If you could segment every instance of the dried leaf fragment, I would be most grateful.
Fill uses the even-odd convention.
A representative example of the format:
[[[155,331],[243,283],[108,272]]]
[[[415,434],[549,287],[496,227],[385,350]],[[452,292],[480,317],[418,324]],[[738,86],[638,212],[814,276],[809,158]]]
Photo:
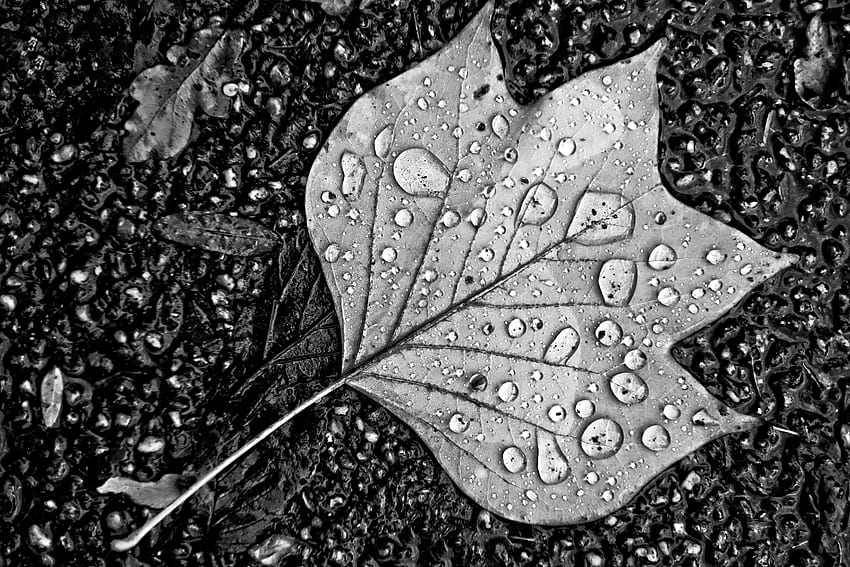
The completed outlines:
[[[243,31],[223,31],[218,28],[207,28],[197,32],[188,45],[171,47],[169,57],[175,65],[157,65],[140,73],[130,86],[130,95],[140,103],[131,118],[125,123],[126,136],[123,143],[124,155],[129,162],[145,161],[153,152],[166,159],[178,155],[188,143],[196,110],[199,108],[209,116],[221,118],[227,115],[232,103],[222,90],[224,84],[244,76],[240,58],[248,42]]]
[[[101,494],[113,493],[118,494],[125,494],[136,504],[158,509],[164,508],[180,495],[181,491],[177,483],[182,477],[177,474],[166,474],[157,481],[153,482],[142,482],[123,477],[111,477],[96,490]]]
[[[801,99],[814,108],[821,107],[824,102],[825,88],[836,65],[836,56],[832,48],[829,27],[824,23],[820,14],[815,14],[810,21],[806,31],[807,43],[804,58],[799,58],[794,61],[794,69],[795,89]]]
[[[41,406],[44,422],[47,427],[56,427],[61,412],[63,399],[64,383],[64,375],[59,368],[53,367],[42,379],[40,392],[41,394]]]
[[[272,251],[280,245],[280,239],[276,233],[251,220],[219,213],[195,212],[186,212],[169,215],[158,220],[154,226],[155,233],[162,238],[181,244],[219,253],[246,257],[264,254]]]

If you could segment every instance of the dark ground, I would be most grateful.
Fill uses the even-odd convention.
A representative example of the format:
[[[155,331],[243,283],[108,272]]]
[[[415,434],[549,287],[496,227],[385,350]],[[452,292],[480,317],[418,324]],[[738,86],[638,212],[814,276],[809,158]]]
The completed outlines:
[[[581,72],[640,50],[663,34],[671,39],[660,66],[663,117],[660,146],[662,176],[680,198],[750,234],[768,246],[801,254],[804,261],[757,290],[740,308],[680,346],[677,357],[724,402],[798,434],[769,427],[713,443],[658,478],[632,504],[609,518],[583,526],[553,529],[507,523],[478,509],[455,489],[420,442],[383,409],[351,392],[343,392],[297,419],[213,488],[179,513],[130,555],[108,552],[108,541],[144,521],[143,510],[124,497],[99,495],[94,489],[113,474],[151,480],[165,473],[197,473],[332,378],[339,363],[337,332],[308,243],[301,206],[306,176],[315,152],[304,148],[305,137],[326,134],[357,94],[422,59],[452,37],[478,8],[466,1],[375,3],[342,16],[328,17],[316,3],[260,1],[244,5],[213,0],[51,1],[0,0],[0,512],[0,566],[69,565],[250,565],[245,549],[275,533],[294,538],[291,565],[689,565],[816,566],[848,565],[848,452],[850,448],[850,286],[847,231],[850,127],[850,68],[840,55],[850,47],[850,3],[724,1],[559,3],[500,2],[494,29],[515,95],[526,102]],[[123,125],[135,104],[124,91],[136,75],[217,15],[226,27],[253,30],[245,64],[254,89],[228,119],[197,118],[197,137],[177,159],[128,165],[119,152]],[[182,209],[237,212],[285,235],[282,257],[236,258],[162,242],[151,233],[155,219]],[[822,97],[810,108],[794,90],[793,61],[805,54],[807,21],[820,12],[838,56]],[[54,365],[69,376],[59,428],[44,428],[38,385]],[[275,371],[248,378],[269,356],[294,343]],[[165,450],[143,455],[133,446],[149,436],[165,439]],[[273,121],[265,107],[269,96],[281,98],[283,113]],[[62,144],[73,144],[74,157],[57,164],[52,155]],[[225,187],[224,170],[234,168],[237,187]],[[81,284],[70,278],[75,269],[89,275]],[[694,486],[681,486],[692,471],[700,478]],[[281,298],[282,281],[295,281]]]

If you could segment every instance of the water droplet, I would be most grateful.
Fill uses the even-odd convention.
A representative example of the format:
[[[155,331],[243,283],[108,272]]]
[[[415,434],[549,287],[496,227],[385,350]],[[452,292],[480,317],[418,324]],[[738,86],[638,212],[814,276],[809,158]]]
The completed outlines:
[[[713,249],[708,252],[706,256],[706,260],[711,264],[716,266],[724,262],[727,256],[726,254],[721,251],[716,249]]]
[[[574,409],[577,416],[583,419],[589,418],[594,415],[595,411],[595,404],[591,400],[585,399],[581,399],[576,402]]]
[[[654,270],[659,271],[671,268],[675,263],[677,259],[677,255],[674,249],[665,244],[658,244],[651,252],[648,259],[648,265]]]
[[[601,496],[604,501],[608,502],[612,501],[614,496],[613,492],[609,489],[603,492]]]
[[[644,446],[649,449],[656,452],[661,451],[669,447],[670,443],[670,435],[666,428],[658,424],[649,426],[645,429],[641,437],[641,441]]]
[[[479,259],[485,262],[491,262],[495,257],[495,253],[493,249],[488,247],[481,250],[478,255]]]
[[[558,143],[557,151],[563,156],[569,156],[575,153],[576,149],[576,144],[573,138],[568,137],[563,139]]]
[[[512,381],[509,381],[502,383],[497,392],[498,397],[501,401],[506,403],[514,401],[518,397],[519,389],[516,383]]]
[[[388,125],[383,128],[377,135],[374,141],[374,149],[376,156],[385,159],[389,154],[393,139],[393,127]]]
[[[409,194],[416,196],[437,196],[446,192],[450,183],[450,174],[441,161],[431,152],[422,148],[410,148],[402,152],[393,163],[393,174],[400,187]]]
[[[708,286],[711,291],[717,292],[721,290],[722,286],[723,285],[721,280],[717,279],[714,279],[709,282]]]
[[[453,137],[457,139],[461,138],[463,134],[463,130],[462,128],[458,126],[459,127],[455,127],[452,133]]]
[[[482,147],[480,142],[476,140],[471,143],[469,147],[469,152],[472,154],[479,154],[482,148]]]
[[[669,287],[665,287],[660,290],[657,297],[658,301],[663,305],[669,307],[674,305],[679,302],[680,298],[680,293],[675,288]]]
[[[541,225],[550,219],[556,210],[558,203],[558,198],[556,192],[551,187],[544,183],[540,183],[531,187],[527,191],[520,207],[519,215],[520,221],[524,224],[537,225]]]
[[[616,374],[610,378],[610,387],[615,398],[622,403],[629,405],[644,401],[648,395],[648,388],[644,380],[634,374],[627,372]]]
[[[622,338],[622,329],[620,325],[611,320],[605,320],[598,325],[595,332],[595,335],[598,341],[604,346],[610,347],[619,343]]]
[[[656,224],[661,225],[665,224],[667,220],[667,217],[665,213],[661,212],[657,212],[654,217],[654,222],[655,220]]]
[[[437,272],[433,268],[429,268],[423,271],[423,278],[426,282],[431,283],[437,279]]]
[[[523,335],[526,329],[526,325],[524,321],[518,318],[513,318],[507,325],[507,331],[508,335],[512,338],[517,338]]]
[[[580,337],[577,331],[570,326],[567,326],[556,335],[549,345],[544,356],[545,361],[552,364],[563,364],[574,354],[578,347],[580,342]]]
[[[472,173],[467,169],[461,169],[457,174],[458,179],[459,179],[463,182],[468,182],[470,181],[472,177]]]
[[[550,141],[552,137],[552,133],[550,128],[546,127],[543,127],[540,132],[539,135],[540,139],[544,141]]]
[[[542,430],[537,430],[537,444],[538,448],[537,461],[538,476],[543,484],[552,485],[557,484],[564,481],[570,475],[571,470],[567,461],[557,442],[555,436],[550,432]]]
[[[535,503],[538,499],[538,497],[537,493],[532,490],[528,489],[525,493],[526,498],[530,501]]]
[[[602,84],[605,86],[610,86],[613,82],[613,78],[609,75],[604,75],[601,80]]]
[[[396,212],[394,219],[395,224],[400,227],[408,227],[412,223],[413,219],[413,215],[411,211],[407,208],[403,208]]]
[[[346,151],[342,154],[341,161],[341,168],[343,172],[342,191],[343,195],[347,200],[352,201],[358,199],[363,186],[366,173],[366,167],[361,157],[351,152]]]
[[[322,202],[327,203],[325,204],[331,203],[335,200],[336,196],[335,194],[329,191],[323,191],[321,195],[321,198]]]
[[[622,445],[623,439],[623,432],[621,427],[613,420],[606,418],[599,418],[588,425],[583,432],[581,436],[581,448],[589,457],[601,459],[610,457],[616,453]]]
[[[692,417],[692,423],[697,426],[712,427],[719,426],[720,424],[719,420],[710,414],[706,408],[701,408],[694,413]]]
[[[746,264],[741,268],[739,273],[744,276],[746,276],[750,274],[753,270],[753,265],[748,263],[749,264]]]
[[[600,478],[599,474],[594,471],[590,471],[592,472],[587,473],[584,479],[589,485],[594,485],[599,482]]]
[[[503,451],[502,456],[502,462],[507,471],[513,473],[518,473],[522,471],[526,468],[526,456],[520,448],[515,446],[510,446]]]
[[[510,128],[508,120],[501,114],[496,114],[491,121],[491,126],[494,133],[498,138],[504,140],[508,134]]]
[[[705,296],[705,290],[702,288],[694,288],[696,289],[692,290],[691,295],[694,299],[699,299]]]
[[[397,253],[395,249],[391,247],[387,247],[382,250],[381,255],[381,259],[386,262],[393,262],[397,257]]]
[[[679,418],[681,414],[680,410],[676,405],[668,404],[663,407],[662,414],[667,420],[675,420]]]
[[[567,232],[567,237],[571,237],[580,244],[593,245],[605,244],[621,240],[627,237],[632,233],[634,225],[634,215],[632,206],[626,202],[621,194],[596,191],[587,191],[580,199]]]
[[[454,210],[447,210],[443,215],[441,221],[445,227],[451,228],[458,225],[461,218],[458,212]]]
[[[425,98],[421,97],[417,99],[417,105],[419,109],[424,111],[429,109],[428,101]]]
[[[339,258],[341,253],[340,247],[335,243],[330,243],[326,248],[324,254],[325,260],[330,263],[336,262]]]
[[[457,433],[462,433],[468,430],[470,425],[470,421],[468,417],[460,413],[454,413],[451,417],[449,421],[449,428],[452,432]]]
[[[504,152],[504,158],[507,162],[512,163],[516,162],[518,157],[518,151],[514,148],[507,148]]]
[[[471,391],[479,393],[484,391],[488,385],[488,380],[486,376],[482,373],[476,372],[469,376],[468,381],[468,386]]]
[[[470,213],[468,217],[469,222],[474,226],[472,227],[479,228],[483,224],[486,218],[486,211],[482,208],[474,208]]]
[[[611,306],[624,306],[628,304],[634,292],[637,276],[637,269],[635,263],[629,260],[621,259],[610,259],[604,263],[600,270],[598,285],[604,302]]]
[[[566,416],[566,411],[564,407],[557,404],[550,407],[548,411],[548,416],[550,420],[557,423],[563,421]]]
[[[624,360],[625,366],[631,370],[638,370],[647,364],[647,358],[644,352],[638,349],[633,349],[626,353]]]

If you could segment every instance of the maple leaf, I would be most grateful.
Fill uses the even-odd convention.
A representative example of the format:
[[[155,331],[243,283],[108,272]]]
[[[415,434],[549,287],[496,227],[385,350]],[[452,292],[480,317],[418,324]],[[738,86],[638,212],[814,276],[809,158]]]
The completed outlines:
[[[739,232],[680,203],[662,185],[657,166],[659,116],[656,69],[664,41],[630,59],[583,75],[527,107],[512,101],[489,29],[493,5],[491,1],[450,44],[426,61],[358,99],[340,121],[314,163],[308,182],[306,204],[308,226],[343,326],[343,381],[384,405],[417,432],[458,486],[481,506],[510,519],[539,524],[570,524],[604,516],[629,501],[646,482],[677,460],[719,436],[754,426],[760,420],[736,413],[709,394],[670,354],[671,345],[729,311],[749,290],[793,261],[793,255],[771,252]]]

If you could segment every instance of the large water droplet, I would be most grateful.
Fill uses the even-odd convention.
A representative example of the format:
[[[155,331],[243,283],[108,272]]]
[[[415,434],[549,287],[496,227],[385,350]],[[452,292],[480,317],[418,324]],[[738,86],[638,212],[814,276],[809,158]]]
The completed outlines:
[[[480,393],[486,389],[488,385],[488,380],[486,376],[480,372],[476,372],[469,376],[468,381],[468,386],[471,391]]]
[[[623,432],[621,427],[613,420],[606,418],[601,418],[592,422],[586,427],[581,436],[581,448],[588,456],[593,458],[602,459],[610,457],[616,453],[622,445],[623,439]]]
[[[457,433],[462,433],[468,430],[470,425],[470,421],[468,417],[460,413],[454,413],[451,417],[449,421],[449,428],[452,432]]]
[[[662,414],[667,420],[675,420],[679,418],[681,414],[680,410],[676,405],[668,404],[663,407]]]
[[[458,212],[454,210],[447,210],[443,215],[441,221],[446,228],[451,228],[458,225],[461,218]]]
[[[526,325],[524,321],[518,318],[514,318],[508,322],[507,327],[507,331],[508,335],[512,338],[517,338],[523,335],[526,329]]]
[[[680,298],[680,294],[675,288],[671,287],[665,287],[660,290],[657,297],[658,301],[663,305],[669,307],[674,305],[679,302]]]
[[[393,174],[400,187],[409,194],[416,196],[439,196],[446,192],[450,183],[450,174],[441,161],[431,152],[422,148],[410,148],[402,152],[393,163]]]
[[[595,404],[591,400],[585,399],[581,399],[576,402],[574,410],[577,416],[583,419],[591,417],[595,412]]]
[[[343,195],[347,200],[352,201],[358,199],[363,186],[366,173],[366,168],[362,158],[359,155],[346,151],[342,154],[341,161],[341,168],[343,172],[342,191]]]
[[[525,470],[527,461],[526,460],[526,456],[520,448],[515,446],[510,446],[503,451],[502,456],[502,462],[507,471],[513,473],[518,473]]]
[[[496,114],[491,121],[491,126],[494,133],[498,138],[504,140],[508,134],[510,128],[508,120],[501,114]]]
[[[377,135],[374,141],[374,151],[377,156],[383,159],[388,156],[393,140],[393,127],[388,125],[381,130]]]
[[[568,137],[563,139],[558,143],[557,151],[563,156],[569,156],[575,153],[576,149],[576,144],[573,138]]]
[[[611,306],[624,306],[628,304],[634,292],[637,276],[637,268],[634,261],[614,258],[607,261],[603,264],[600,270],[598,284],[604,302]]]
[[[677,255],[674,249],[665,244],[658,244],[651,252],[648,259],[648,263],[651,268],[658,271],[668,269],[674,265],[677,259]]]
[[[334,263],[339,259],[341,252],[340,247],[335,243],[330,243],[326,248],[324,254],[325,260],[330,263]]]
[[[395,224],[400,227],[408,227],[412,223],[413,219],[413,214],[408,208],[403,208],[395,213],[394,220]]]
[[[484,222],[486,218],[486,211],[482,208],[479,207],[472,210],[468,216],[469,221],[475,228],[479,228]]]
[[[520,207],[519,215],[520,221],[524,224],[537,225],[541,225],[550,219],[556,210],[558,203],[558,198],[554,189],[544,183],[540,183],[530,187],[527,191]]]
[[[721,251],[716,249],[713,249],[708,252],[706,256],[706,260],[711,264],[716,266],[724,262],[727,256],[726,254]]]
[[[556,335],[549,345],[544,356],[545,361],[552,364],[563,364],[574,354],[578,347],[580,342],[580,337],[577,331],[570,326],[567,326]]]
[[[537,443],[538,447],[537,464],[538,474],[542,483],[549,485],[553,485],[564,481],[569,475],[571,470],[566,459],[557,443],[556,437],[550,432],[542,430],[537,430]]]
[[[633,349],[626,353],[624,360],[625,366],[631,370],[637,370],[645,366],[647,362],[647,357],[640,349]]]
[[[641,437],[642,444],[647,448],[653,451],[661,451],[669,447],[670,443],[670,435],[666,428],[658,424],[649,426],[645,429]]]
[[[519,389],[516,383],[512,381],[507,381],[502,384],[499,388],[497,394],[500,400],[506,403],[514,401],[518,397]]]
[[[630,203],[625,202],[621,194],[593,191],[587,191],[580,199],[567,232],[567,237],[572,238],[579,243],[589,245],[599,245],[622,240],[630,235],[634,226],[634,213]]]
[[[611,320],[605,320],[598,325],[595,332],[595,335],[598,341],[604,346],[609,347],[618,344],[622,338],[622,329],[619,324]]]
[[[624,372],[615,375],[610,378],[610,387],[615,398],[622,403],[629,405],[644,401],[648,395],[648,385],[638,376],[628,372]]]

